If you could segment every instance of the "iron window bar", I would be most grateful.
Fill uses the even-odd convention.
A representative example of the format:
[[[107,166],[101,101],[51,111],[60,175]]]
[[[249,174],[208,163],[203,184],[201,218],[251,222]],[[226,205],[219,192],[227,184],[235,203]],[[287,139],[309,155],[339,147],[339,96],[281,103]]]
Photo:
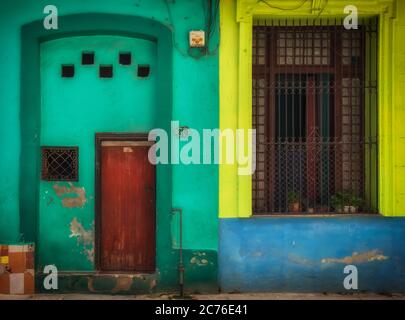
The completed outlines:
[[[378,85],[377,59],[378,45],[378,19],[362,19],[358,30],[345,30],[341,19],[305,20],[272,20],[256,21],[253,31],[253,99],[252,120],[256,133],[256,171],[253,176],[252,190],[254,214],[286,213],[290,212],[329,213],[343,211],[343,207],[362,212],[378,212],[378,107],[377,103]]]
[[[78,181],[78,147],[53,147],[45,146],[41,147],[42,163],[42,171],[41,176],[42,180],[49,181]]]

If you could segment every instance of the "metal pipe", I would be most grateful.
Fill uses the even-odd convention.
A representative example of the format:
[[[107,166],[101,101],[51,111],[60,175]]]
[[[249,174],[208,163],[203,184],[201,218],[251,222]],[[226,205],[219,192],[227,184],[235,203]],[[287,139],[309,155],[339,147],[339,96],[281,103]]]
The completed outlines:
[[[179,292],[180,297],[184,298],[184,270],[185,272],[183,261],[183,241],[182,236],[183,238],[182,232],[183,234],[182,227],[182,209],[180,208],[172,208],[172,213],[178,212],[179,214],[179,262],[178,266],[179,276],[179,288],[180,294]]]

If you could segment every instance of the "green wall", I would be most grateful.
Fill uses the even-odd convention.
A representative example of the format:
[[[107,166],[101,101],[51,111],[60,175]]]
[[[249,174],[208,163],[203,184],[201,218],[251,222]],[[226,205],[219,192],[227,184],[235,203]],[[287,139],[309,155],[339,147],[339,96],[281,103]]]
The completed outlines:
[[[35,29],[42,23],[44,6],[49,2],[16,0],[0,2],[0,39],[5,49],[0,52],[0,69],[3,75],[0,80],[0,142],[3,150],[0,165],[0,242],[5,243],[34,240],[28,229],[44,230],[54,226],[52,219],[57,219],[57,228],[46,236],[44,247],[38,249],[45,263],[52,263],[53,259],[62,265],[64,270],[93,270],[93,265],[86,255],[92,246],[81,247],[74,236],[70,238],[70,223],[75,216],[85,231],[91,231],[94,218],[94,194],[92,178],[94,173],[90,165],[94,151],[88,142],[91,134],[85,125],[94,125],[94,131],[129,131],[133,125],[139,131],[148,129],[158,122],[165,128],[170,127],[169,118],[180,121],[180,125],[198,129],[218,127],[218,59],[215,49],[218,40],[217,27],[211,45],[212,53],[199,59],[192,58],[188,53],[188,30],[203,29],[205,25],[204,1],[195,0],[191,1],[181,0],[166,5],[165,1],[157,0],[139,1],[123,0],[118,2],[111,0],[71,1],[55,0],[52,4],[57,6],[59,11],[59,32],[41,30],[43,63],[48,63],[46,58],[52,47],[65,40],[46,41],[65,36],[80,35],[81,25],[92,25],[93,21],[87,17],[99,14],[122,14],[124,18],[115,15],[113,20],[94,21],[100,28],[92,27],[91,34],[110,34],[109,24],[119,28],[120,24],[126,24],[121,28],[131,32],[131,27],[142,36],[144,30],[158,30],[161,23],[171,34],[170,54],[158,49],[157,70],[167,69],[172,81],[157,84],[157,92],[152,99],[160,97],[163,102],[149,101],[158,106],[152,113],[164,107],[162,118],[156,113],[141,119],[135,112],[130,117],[125,117],[128,108],[108,115],[108,123],[103,122],[102,117],[91,112],[97,101],[86,100],[80,108],[65,108],[72,99],[66,91],[53,92],[50,88],[60,88],[62,83],[41,81],[44,86],[49,85],[49,90],[40,88],[39,67],[39,53],[34,49],[39,39],[30,39],[31,29],[26,25],[38,20]],[[213,165],[174,165],[164,173],[169,185],[165,185],[167,201],[158,215],[158,249],[158,277],[164,285],[173,285],[177,280],[177,250],[173,249],[177,237],[176,218],[170,214],[170,207],[183,208],[184,220],[184,246],[186,250],[186,280],[200,282],[216,282],[216,266],[218,206],[217,167]],[[53,184],[39,183],[38,158],[31,157],[36,149],[39,155],[39,137],[44,144],[79,144],[81,157],[88,152],[89,165],[80,166],[81,180],[75,186],[85,188],[87,201],[83,208],[65,208],[53,189]],[[39,113],[33,106],[39,95],[50,92],[43,101],[61,100],[60,117],[56,123],[57,109]],[[71,45],[63,54],[60,50],[61,59],[73,58],[75,46]],[[86,81],[90,81],[91,74],[81,68],[77,73]],[[118,104],[132,99],[131,93],[127,93],[124,98],[116,100]],[[135,40],[148,48],[148,40]],[[139,20],[142,24],[130,22],[131,16]],[[72,90],[85,90],[75,87],[73,83],[68,83]],[[169,57],[169,63],[158,59],[163,56]],[[142,25],[143,21],[150,21],[147,28]],[[72,24],[72,17],[77,18],[77,23]],[[41,233],[35,232],[34,236],[41,238]],[[87,16],[70,16],[83,13]],[[98,82],[100,90],[104,82]],[[33,92],[37,86],[41,92]],[[163,93],[167,88],[171,93]],[[124,121],[118,120],[122,114]],[[69,186],[63,182],[59,186]]]
[[[146,132],[159,126],[158,120],[157,69],[156,43],[148,40],[113,36],[87,36],[62,38],[41,44],[41,127],[40,142],[41,146],[79,146],[79,181],[71,184],[54,181],[50,182],[41,181],[39,193],[39,231],[37,237],[38,266],[54,264],[61,270],[91,270],[93,266],[94,250],[93,242],[95,189],[95,145],[94,140],[96,132]],[[158,167],[157,199],[158,217],[164,213],[160,203],[164,200],[170,207],[170,186],[170,179],[163,180]],[[98,78],[98,64],[113,64],[113,78]],[[60,74],[61,64],[75,64],[75,74],[73,78],[62,78]],[[137,64],[150,64],[151,72],[148,78],[143,79],[136,76],[136,68]],[[82,51],[93,51],[95,55],[95,65],[81,65],[81,55]],[[118,56],[120,52],[131,52],[133,60],[131,66],[119,65]],[[67,198],[77,198],[69,202]],[[72,254],[59,254],[66,251]]]

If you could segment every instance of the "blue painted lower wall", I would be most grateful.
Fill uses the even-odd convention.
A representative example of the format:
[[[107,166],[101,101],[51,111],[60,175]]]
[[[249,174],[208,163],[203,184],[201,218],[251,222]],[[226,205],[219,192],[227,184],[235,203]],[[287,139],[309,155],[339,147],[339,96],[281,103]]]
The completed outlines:
[[[405,218],[387,218],[379,216],[335,216],[331,217],[261,217],[245,219],[220,219],[219,276],[219,284],[223,292],[347,292],[342,283],[346,276],[343,272],[345,265],[355,265],[358,270],[358,291],[381,292],[405,292]]]

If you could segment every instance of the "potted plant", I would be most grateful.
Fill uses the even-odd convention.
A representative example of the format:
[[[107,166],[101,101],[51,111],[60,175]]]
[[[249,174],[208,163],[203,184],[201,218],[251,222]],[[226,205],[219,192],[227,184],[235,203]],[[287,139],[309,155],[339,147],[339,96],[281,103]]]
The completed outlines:
[[[357,213],[359,208],[360,207],[362,203],[362,199],[359,197],[353,194],[350,196],[349,203],[349,213]],[[347,210],[346,208],[345,210]]]
[[[332,196],[331,199],[331,204],[337,213],[357,213],[358,209],[362,202],[361,198],[355,195],[351,192],[345,191],[341,192],[339,192]]]
[[[336,213],[343,213],[345,201],[343,193],[339,192],[332,196],[330,201],[332,206]]]
[[[300,197],[298,193],[293,191],[289,191],[291,192],[288,192],[288,208],[290,212],[300,212],[301,210],[301,208]]]

